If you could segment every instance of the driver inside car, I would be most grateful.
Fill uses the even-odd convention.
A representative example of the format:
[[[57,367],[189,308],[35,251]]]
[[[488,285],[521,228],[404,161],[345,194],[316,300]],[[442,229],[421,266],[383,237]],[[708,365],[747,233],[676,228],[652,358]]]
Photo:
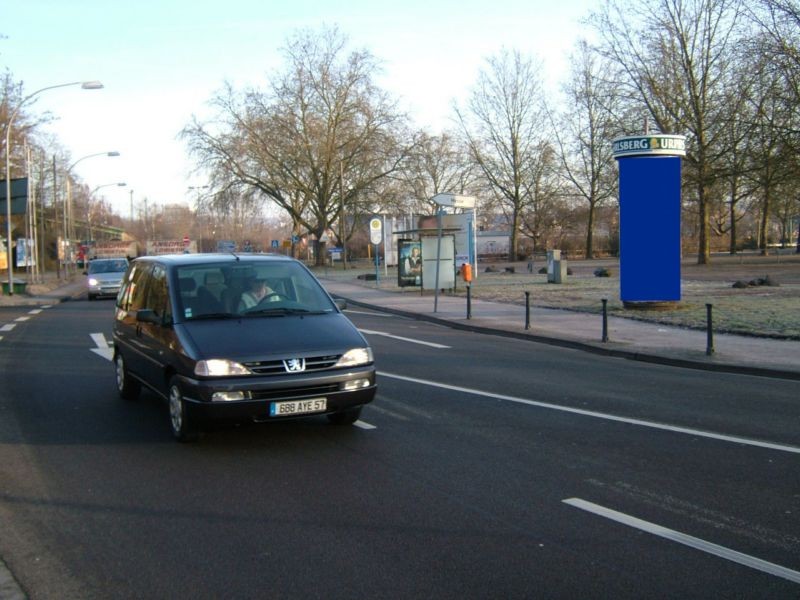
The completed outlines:
[[[238,307],[240,312],[250,309],[256,306],[266,297],[273,294],[272,300],[278,300],[277,296],[267,284],[266,280],[256,278],[251,281],[249,287],[242,295]]]

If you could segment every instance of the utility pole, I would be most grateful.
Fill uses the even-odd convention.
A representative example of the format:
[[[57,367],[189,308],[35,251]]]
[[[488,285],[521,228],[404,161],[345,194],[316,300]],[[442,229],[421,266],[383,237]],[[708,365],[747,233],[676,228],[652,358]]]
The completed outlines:
[[[345,201],[343,181],[343,164],[340,159],[340,184],[341,206],[341,223],[340,227],[341,231],[342,251],[343,270],[347,270],[346,232],[345,213]]]
[[[60,258],[62,246],[59,242],[59,225],[57,201],[58,194],[57,193],[57,177],[56,156],[53,155],[52,165],[53,173],[53,210],[55,226],[54,229],[55,234],[56,258],[57,278],[61,280],[61,275]]]

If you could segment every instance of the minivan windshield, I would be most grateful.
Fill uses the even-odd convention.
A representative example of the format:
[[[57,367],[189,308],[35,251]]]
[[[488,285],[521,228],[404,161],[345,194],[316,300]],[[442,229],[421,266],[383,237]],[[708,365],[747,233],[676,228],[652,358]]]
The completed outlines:
[[[179,303],[178,312],[187,320],[195,320],[221,318],[275,317],[336,312],[336,308],[327,294],[316,280],[301,264],[294,262],[274,262],[241,260],[234,263],[215,263],[180,266],[176,269]]]
[[[127,260],[123,259],[97,259],[89,262],[88,269],[88,274],[92,275],[106,273],[121,273],[126,271],[128,264]]]

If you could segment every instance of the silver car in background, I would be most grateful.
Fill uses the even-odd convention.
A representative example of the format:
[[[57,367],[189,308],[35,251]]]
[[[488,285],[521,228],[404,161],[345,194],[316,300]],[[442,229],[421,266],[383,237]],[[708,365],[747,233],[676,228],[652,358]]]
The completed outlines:
[[[128,262],[126,258],[104,258],[91,260],[88,264],[88,269],[84,272],[88,275],[87,282],[87,287],[88,299],[91,301],[101,297],[116,297],[121,285],[123,277],[128,266]]]

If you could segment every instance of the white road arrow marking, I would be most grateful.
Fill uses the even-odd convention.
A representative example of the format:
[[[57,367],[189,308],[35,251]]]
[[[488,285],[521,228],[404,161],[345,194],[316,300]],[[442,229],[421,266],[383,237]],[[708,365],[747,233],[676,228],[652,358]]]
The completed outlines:
[[[109,347],[108,343],[102,333],[92,333],[90,336],[96,344],[97,348],[91,348],[91,351],[108,360],[111,361],[113,357],[113,348]]]

